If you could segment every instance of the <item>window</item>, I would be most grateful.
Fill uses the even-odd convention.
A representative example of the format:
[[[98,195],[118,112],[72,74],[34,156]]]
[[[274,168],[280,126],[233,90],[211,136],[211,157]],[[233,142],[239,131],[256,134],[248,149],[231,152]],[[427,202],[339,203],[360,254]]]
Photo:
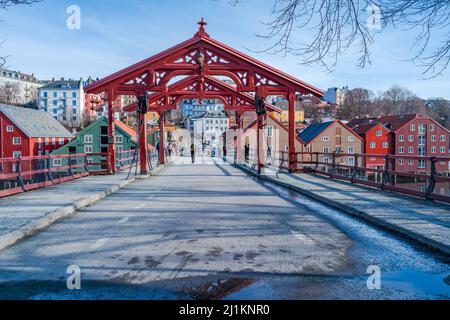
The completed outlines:
[[[53,92],[53,97],[56,98],[57,96],[57,92]]]
[[[402,154],[404,153],[404,147],[399,147],[399,153]]]
[[[328,142],[329,141],[329,137],[328,136],[324,136],[323,139],[324,142]]]
[[[88,154],[93,153],[93,147],[91,145],[87,145],[85,146],[84,147],[84,153]]]
[[[426,160],[419,160],[418,163],[418,168],[421,169],[425,169],[426,167]]]
[[[73,98],[76,98],[77,97],[77,93],[75,92],[73,92],[72,95]]]
[[[354,147],[348,147],[348,154],[354,154]]]
[[[440,150],[441,153],[446,153],[446,147],[441,147]]]
[[[49,138],[45,138],[45,145],[49,145],[49,143],[50,139]]]
[[[425,134],[426,132],[426,128],[427,128],[426,124],[420,124],[419,127],[419,134]]]
[[[436,140],[436,135],[432,135],[431,137],[431,141],[435,142]]]
[[[426,152],[425,147],[419,147],[418,150],[419,156],[426,156]]]
[[[414,147],[408,147],[408,152],[409,154],[413,154],[414,152]]]
[[[446,139],[445,135],[441,135],[440,137],[440,141],[443,142],[447,141],[446,140]]]
[[[57,104],[57,100],[53,100],[53,106],[55,106],[56,108]]]
[[[267,135],[268,137],[272,137],[273,135],[273,128],[272,126],[268,126],[267,129]]]
[[[7,130],[5,131],[9,132],[13,132],[14,131],[14,127],[12,126],[7,126]]]
[[[415,131],[416,127],[416,125],[415,124],[411,124],[410,127],[410,131]]]
[[[414,140],[414,136],[413,135],[409,135],[408,137],[408,141],[411,142],[415,141]]]
[[[421,145],[425,145],[426,141],[426,137],[424,136],[420,136],[418,137],[419,139],[418,144]]]
[[[123,142],[123,136],[121,135],[117,135],[116,137],[116,141],[114,142],[122,144]]]
[[[53,166],[56,167],[61,167],[62,165],[62,159],[60,158],[57,158],[53,159]]]
[[[90,164],[94,163],[93,158],[86,158],[86,164]]]
[[[431,132],[434,132],[436,127],[434,124],[430,124],[429,129]]]
[[[72,101],[72,106],[76,106],[77,105],[77,101],[75,100]]]
[[[355,165],[355,158],[353,157],[349,157],[348,160],[348,165]]]
[[[22,155],[21,151],[14,151],[13,153],[13,157],[16,158],[20,158]]]
[[[376,142],[370,142],[370,147],[371,149],[375,149],[376,147]]]
[[[355,137],[353,136],[348,136],[348,142],[354,142],[355,141]]]
[[[382,135],[382,130],[377,130],[376,132],[376,136],[381,137]]]
[[[62,145],[64,144],[64,138],[60,138],[59,140],[59,144]]]
[[[328,163],[330,162],[328,157],[324,157],[323,160],[323,162]]]
[[[383,148],[389,148],[389,142],[383,142]]]
[[[408,159],[408,164],[410,165],[414,165],[414,159]]]
[[[329,153],[329,147],[323,147],[323,153]]]
[[[56,138],[52,138],[52,144],[55,145],[56,145]]]
[[[399,142],[403,142],[404,140],[404,135],[399,135]]]
[[[402,158],[400,159],[399,160],[399,165],[404,165],[404,159]]]
[[[436,153],[437,149],[436,146],[432,146],[431,149],[431,153]]]
[[[21,138],[19,137],[13,137],[12,142],[13,140],[13,145],[21,145]]]
[[[84,138],[84,143],[93,143],[93,135],[85,135]]]

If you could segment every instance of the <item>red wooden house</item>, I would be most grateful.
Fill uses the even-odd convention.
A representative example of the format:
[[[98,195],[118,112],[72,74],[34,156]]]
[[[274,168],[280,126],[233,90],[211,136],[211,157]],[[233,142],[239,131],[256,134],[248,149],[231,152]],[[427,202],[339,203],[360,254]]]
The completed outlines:
[[[450,132],[444,127],[430,117],[418,114],[408,114],[406,115],[394,115],[381,117],[377,119],[393,132],[393,144],[394,142],[393,154],[397,156],[405,156],[405,158],[396,159],[395,166],[395,170],[401,172],[430,172],[431,168],[430,161],[419,159],[413,159],[418,156],[437,157],[446,157],[450,156],[449,147]],[[436,168],[438,172],[443,173],[449,172],[449,161],[441,160],[436,163]]]
[[[385,165],[385,160],[382,156],[393,154],[393,136],[390,129],[386,127],[377,119],[352,119],[347,125],[350,127],[359,135],[364,139],[364,144],[363,151],[368,157],[365,158],[365,167],[373,169],[384,169]],[[369,156],[373,155],[373,157]]]
[[[0,158],[13,158],[31,156],[46,155],[73,139],[73,135],[58,122],[49,113],[30,109],[0,104]]]

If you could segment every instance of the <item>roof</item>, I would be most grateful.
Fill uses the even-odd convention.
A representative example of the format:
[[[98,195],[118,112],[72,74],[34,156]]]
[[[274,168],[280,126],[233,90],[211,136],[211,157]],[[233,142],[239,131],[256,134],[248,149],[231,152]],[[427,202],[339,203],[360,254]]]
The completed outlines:
[[[136,132],[134,129],[126,125],[126,124],[119,120],[115,120],[115,126],[120,128],[123,131],[135,142],[136,142],[137,133]],[[148,144],[148,148],[151,149],[155,149],[155,147],[150,144]]]
[[[23,133],[29,137],[52,138],[73,138],[74,136],[63,126],[49,113],[32,109],[0,104],[0,111],[22,131]]]
[[[15,80],[22,81],[30,82],[38,84],[39,84],[43,83],[35,77],[34,74],[29,74],[23,73],[19,71],[12,71],[7,69],[1,68],[0,69],[0,77],[3,77]]]
[[[39,88],[41,89],[66,90],[79,90],[80,88],[81,81],[79,80],[72,80],[68,79],[70,80],[63,80],[53,81],[46,83],[43,87]],[[65,84],[66,88],[63,87]]]
[[[211,111],[208,111],[204,114],[196,118],[228,118],[225,113],[226,112],[215,111],[209,110]]]
[[[378,120],[379,122],[383,123],[386,127],[391,129],[392,131],[396,131],[411,121],[419,116],[418,114],[407,114],[405,115],[392,115],[379,117]]]
[[[308,144],[324,131],[336,121],[331,121],[329,122],[319,123],[310,125],[304,130],[300,133],[300,139],[306,144]]]
[[[202,46],[210,46],[215,49],[224,52],[234,58],[246,63],[255,68],[259,69],[263,72],[270,75],[275,75],[284,81],[301,89],[305,92],[311,93],[318,96],[323,96],[323,91],[273,67],[255,59],[212,38],[201,27],[200,31],[193,37],[173,47],[144,60],[93,83],[86,88],[87,92],[92,93],[98,93],[95,91],[104,91],[108,85],[116,81],[126,75],[131,75],[142,70],[146,70],[151,65],[167,57],[176,52],[179,52],[186,48],[190,48],[195,45]]]

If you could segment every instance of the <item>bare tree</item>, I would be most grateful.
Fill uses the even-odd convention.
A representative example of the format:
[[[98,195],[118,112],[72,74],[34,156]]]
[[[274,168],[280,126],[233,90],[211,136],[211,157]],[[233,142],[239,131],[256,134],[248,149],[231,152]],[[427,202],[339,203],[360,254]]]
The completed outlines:
[[[22,5],[31,5],[38,2],[43,1],[41,0],[0,0],[0,9],[2,9],[6,10],[11,7],[13,6]],[[0,68],[5,66],[6,62],[6,57],[1,55],[0,56]],[[0,44],[0,48],[1,48],[5,41],[1,41]]]
[[[423,73],[425,77],[433,77],[443,73],[447,68],[450,62],[450,1],[445,0],[295,0],[273,0],[272,20],[265,23],[267,29],[265,33],[259,36],[274,41],[264,52],[291,54],[300,56],[302,64],[318,63],[330,70],[337,64],[339,56],[350,49],[358,49],[357,66],[363,67],[371,63],[370,52],[370,46],[374,40],[375,32],[384,32],[387,26],[411,30],[417,35],[414,43],[415,51],[410,59],[425,67]],[[312,35],[311,39],[304,44],[295,39],[301,31]],[[232,5],[237,6],[242,0],[233,0]],[[440,43],[435,48],[435,43]]]
[[[371,93],[369,90],[362,88],[356,88],[349,91],[346,95],[342,107],[338,110],[337,115],[340,119],[350,120],[356,117],[361,117],[369,115],[370,111],[369,111],[371,103]]]
[[[16,83],[10,82],[0,83],[0,103],[8,104],[11,105],[15,105],[18,103],[17,98],[19,94],[20,90],[19,85]]]

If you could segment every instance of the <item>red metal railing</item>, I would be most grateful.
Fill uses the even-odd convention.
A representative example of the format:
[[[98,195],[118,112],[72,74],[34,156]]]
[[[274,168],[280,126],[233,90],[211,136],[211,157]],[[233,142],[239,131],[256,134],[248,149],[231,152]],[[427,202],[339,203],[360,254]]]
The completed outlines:
[[[103,175],[108,173],[107,153],[94,153],[90,154],[74,154],[35,156],[15,158],[0,158],[0,198],[7,196],[53,185],[91,175]],[[118,151],[117,170],[121,171],[131,167],[136,161],[135,156],[136,150]],[[149,152],[150,166],[158,165],[158,154],[153,150]],[[96,158],[96,163],[91,160]]]
[[[405,156],[356,154],[309,152],[295,152],[294,171],[311,172],[327,176],[334,179],[342,180],[377,188],[450,203],[450,174],[449,167],[450,157],[444,156],[429,157],[425,156]],[[282,169],[289,169],[289,152],[280,152],[278,167]],[[414,165],[415,171],[400,170],[408,164],[410,168]],[[366,165],[368,161],[379,160],[377,165]],[[446,169],[438,170],[438,166]],[[413,161],[413,165],[407,163]]]

